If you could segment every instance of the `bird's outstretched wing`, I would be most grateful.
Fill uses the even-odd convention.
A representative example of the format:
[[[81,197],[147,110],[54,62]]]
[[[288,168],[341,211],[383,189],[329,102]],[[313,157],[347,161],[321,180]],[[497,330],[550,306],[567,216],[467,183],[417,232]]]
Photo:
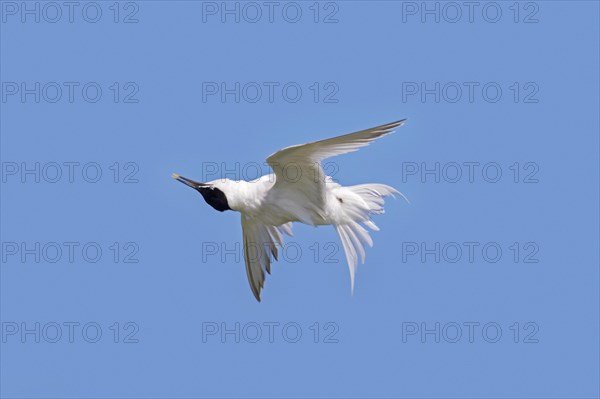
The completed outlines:
[[[287,223],[279,226],[272,226],[266,225],[261,222],[246,215],[242,214],[241,218],[244,244],[244,255],[248,280],[253,293],[256,299],[260,302],[260,295],[265,279],[265,271],[270,274],[270,266],[273,259],[277,261],[278,255],[278,250],[277,246],[283,245],[283,233],[292,235],[291,223]]]
[[[326,177],[320,162],[329,157],[356,151],[382,136],[393,132],[395,128],[403,126],[405,119],[376,127],[332,138],[304,144],[287,147],[273,154],[267,158],[267,162],[273,170],[276,176],[276,182],[273,189],[287,191],[285,197],[295,197],[295,203],[307,204],[304,209],[292,209],[303,223],[314,224],[314,215],[320,215],[323,209],[324,201],[324,186],[326,182]]]

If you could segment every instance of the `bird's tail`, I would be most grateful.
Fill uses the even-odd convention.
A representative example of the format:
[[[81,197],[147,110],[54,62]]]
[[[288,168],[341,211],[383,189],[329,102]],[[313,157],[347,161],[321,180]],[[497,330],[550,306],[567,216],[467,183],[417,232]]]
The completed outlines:
[[[365,244],[372,248],[373,242],[368,231],[363,225],[375,231],[380,230],[377,226],[371,219],[371,215],[384,213],[384,198],[387,196],[395,197],[397,195],[403,198],[408,202],[408,199],[401,193],[392,187],[382,184],[363,184],[343,188],[346,192],[340,205],[344,210],[346,222],[341,224],[337,224],[336,228],[341,240],[349,267],[351,282],[351,290],[354,291],[354,282],[359,254],[363,265],[365,261]]]

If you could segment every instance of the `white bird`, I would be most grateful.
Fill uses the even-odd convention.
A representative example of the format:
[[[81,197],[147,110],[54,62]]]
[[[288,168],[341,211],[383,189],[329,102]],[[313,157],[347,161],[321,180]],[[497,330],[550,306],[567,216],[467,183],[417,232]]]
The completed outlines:
[[[351,287],[352,292],[359,255],[364,265],[365,259],[365,244],[372,246],[373,242],[368,232],[363,225],[373,230],[380,230],[371,219],[371,215],[383,213],[384,197],[398,195],[406,199],[404,195],[392,187],[382,184],[364,184],[344,187],[325,175],[321,163],[325,158],[356,151],[376,139],[390,133],[404,124],[405,119],[399,121],[345,135],[306,144],[290,146],[268,156],[267,162],[274,172],[252,181],[236,181],[228,179],[221,179],[205,183],[200,183],[173,173],[173,178],[197,190],[208,204],[218,211],[233,210],[241,213],[244,247],[244,253],[247,275],[254,296],[259,301],[265,278],[265,271],[270,274],[272,260],[278,258],[278,246],[283,245],[283,234],[292,235],[292,222],[298,222],[314,226],[323,225],[334,225],[343,245],[350,273]]]

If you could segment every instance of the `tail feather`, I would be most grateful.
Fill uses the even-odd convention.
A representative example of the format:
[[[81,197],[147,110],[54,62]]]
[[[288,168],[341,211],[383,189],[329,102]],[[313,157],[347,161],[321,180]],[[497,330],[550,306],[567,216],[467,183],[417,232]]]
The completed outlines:
[[[365,245],[372,246],[373,242],[367,231],[358,222],[351,222],[351,223],[340,225],[336,225],[336,229],[339,235],[343,245],[350,273],[351,283],[351,291],[354,292],[354,281],[357,268],[359,254],[363,265],[365,262]]]
[[[374,231],[380,230],[375,223],[371,220],[371,215],[384,213],[384,197],[389,196],[395,197],[397,195],[408,201],[404,195],[392,187],[382,184],[363,184],[342,188],[349,191],[348,195],[344,197],[342,205],[345,217],[345,222],[336,225],[336,229],[339,235],[343,245],[350,273],[351,285],[351,291],[354,292],[354,284],[359,255],[363,264],[365,263],[365,244],[372,248],[373,242],[368,231],[361,225],[363,225]]]

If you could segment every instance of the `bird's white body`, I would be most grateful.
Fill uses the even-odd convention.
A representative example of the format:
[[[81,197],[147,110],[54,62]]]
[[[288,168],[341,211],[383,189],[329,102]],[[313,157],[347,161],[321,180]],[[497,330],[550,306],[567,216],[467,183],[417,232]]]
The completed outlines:
[[[350,188],[344,187],[337,183],[329,176],[325,176],[323,199],[322,205],[317,209],[298,199],[294,191],[276,186],[277,176],[273,174],[269,174],[252,181],[237,181],[226,179],[220,179],[208,183],[227,193],[227,199],[232,210],[240,212],[249,218],[259,220],[264,224],[276,226],[291,222],[299,222],[311,225],[333,225],[342,224],[354,221],[353,216],[348,214],[348,206],[353,203],[360,202],[360,197]]]
[[[384,197],[398,195],[405,197],[392,187],[382,184],[364,184],[352,186],[342,186],[325,174],[320,162],[327,157],[355,151],[402,125],[404,120],[342,136],[307,144],[288,147],[273,154],[266,160],[275,172],[252,181],[237,181],[221,179],[206,183],[197,183],[177,175],[173,177],[199,190],[211,206],[220,211],[229,209],[240,212],[244,238],[244,254],[248,279],[255,297],[259,300],[265,277],[264,272],[270,273],[271,260],[277,259],[278,249],[283,243],[283,234],[292,235],[292,221],[315,226],[322,225],[334,225],[343,244],[350,272],[352,289],[359,255],[364,264],[365,258],[365,245],[372,246],[373,242],[365,226],[373,230],[379,230],[370,217],[374,214],[383,213]]]
[[[284,188],[276,187],[277,178],[275,174],[270,174],[251,181],[239,181],[227,179],[221,179],[213,181],[207,183],[227,193],[227,199],[232,210],[240,212],[249,219],[254,219],[268,225],[277,226],[291,222],[299,222],[313,226],[324,225],[337,225],[355,222],[361,222],[369,224],[370,220],[367,215],[357,215],[357,212],[378,213],[383,210],[368,204],[361,194],[371,186],[375,189],[379,189],[379,196],[398,194],[404,198],[402,194],[391,187],[379,184],[371,184],[345,187],[337,183],[329,176],[325,176],[324,186],[323,201],[320,207],[316,208],[298,199],[295,192]]]

